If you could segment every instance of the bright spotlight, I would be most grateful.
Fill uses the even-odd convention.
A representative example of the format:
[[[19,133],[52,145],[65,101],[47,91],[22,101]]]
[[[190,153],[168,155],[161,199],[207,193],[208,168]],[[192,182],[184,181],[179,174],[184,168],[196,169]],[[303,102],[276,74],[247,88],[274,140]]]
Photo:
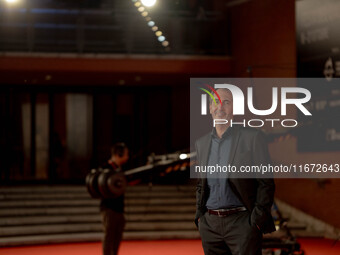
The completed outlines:
[[[187,154],[181,154],[180,153],[179,158],[183,160],[187,158]]]
[[[165,37],[163,36],[159,36],[158,39],[159,42],[163,42],[165,39]]]
[[[162,32],[161,31],[157,31],[156,33],[155,31],[155,35],[158,37],[162,35]]]
[[[15,3],[19,2],[17,1],[19,0],[5,0],[6,2],[10,4]]]
[[[167,47],[169,44],[169,42],[167,41],[163,41],[162,44],[162,46]]]
[[[144,6],[151,7],[155,5],[156,1],[157,0],[141,0],[141,1]]]
[[[153,27],[155,24],[155,22],[153,21],[149,21],[148,24],[148,26]]]

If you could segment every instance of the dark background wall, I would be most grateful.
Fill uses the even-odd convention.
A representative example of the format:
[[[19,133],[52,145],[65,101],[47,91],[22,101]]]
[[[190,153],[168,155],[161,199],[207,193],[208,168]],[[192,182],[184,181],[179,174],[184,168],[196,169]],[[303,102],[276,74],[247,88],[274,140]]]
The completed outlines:
[[[82,182],[90,167],[96,167],[106,161],[109,156],[110,147],[114,142],[125,141],[131,149],[132,159],[128,167],[136,167],[146,163],[147,156],[151,153],[161,154],[189,149],[189,77],[223,76],[230,71],[229,58],[221,57],[194,57],[188,56],[177,59],[168,56],[134,57],[127,58],[123,57],[84,59],[73,56],[66,58],[59,58],[52,55],[44,58],[34,57],[1,57],[0,64],[2,86],[0,90],[2,110],[0,114],[5,123],[1,127],[1,145],[3,166],[0,177],[5,181],[23,181],[36,180],[47,181],[52,183],[70,181]]]

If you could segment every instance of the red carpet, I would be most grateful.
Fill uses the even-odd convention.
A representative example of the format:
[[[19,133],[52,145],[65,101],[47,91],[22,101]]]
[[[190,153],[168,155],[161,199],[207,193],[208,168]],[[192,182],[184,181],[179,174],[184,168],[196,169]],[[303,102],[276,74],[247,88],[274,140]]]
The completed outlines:
[[[160,255],[158,254],[167,255],[203,255],[203,251],[201,245],[200,240],[163,240],[159,241],[123,241],[120,250],[120,255]],[[52,245],[30,246],[6,248],[0,248],[0,255],[101,255],[101,243],[82,243],[64,244]],[[340,255],[340,242],[338,242],[333,246],[334,241],[326,239],[298,239],[302,247],[305,251],[305,255]]]
[[[306,255],[339,255],[340,253],[340,241],[334,242],[336,241],[328,239],[312,238],[300,238],[302,239],[298,239],[298,241],[301,245],[301,247],[305,252]]]

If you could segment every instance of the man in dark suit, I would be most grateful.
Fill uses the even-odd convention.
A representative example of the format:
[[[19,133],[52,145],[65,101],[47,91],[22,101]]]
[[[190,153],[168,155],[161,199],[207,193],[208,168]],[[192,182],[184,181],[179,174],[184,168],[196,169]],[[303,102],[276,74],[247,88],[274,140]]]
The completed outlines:
[[[271,207],[273,203],[275,185],[272,178],[257,178],[253,176],[249,178],[238,178],[237,173],[201,173],[196,190],[196,214],[195,221],[200,233],[205,254],[252,255],[262,254],[261,243],[263,233],[269,233],[276,230],[271,215]],[[257,166],[271,163],[265,138],[262,132],[256,129],[241,127],[237,125],[230,126],[230,122],[233,118],[233,100],[231,92],[225,88],[216,90],[221,99],[221,105],[210,101],[209,109],[213,119],[224,119],[229,121],[225,124],[220,124],[213,128],[212,132],[197,140],[196,147],[198,166],[224,166],[231,165],[238,169],[242,166]]]

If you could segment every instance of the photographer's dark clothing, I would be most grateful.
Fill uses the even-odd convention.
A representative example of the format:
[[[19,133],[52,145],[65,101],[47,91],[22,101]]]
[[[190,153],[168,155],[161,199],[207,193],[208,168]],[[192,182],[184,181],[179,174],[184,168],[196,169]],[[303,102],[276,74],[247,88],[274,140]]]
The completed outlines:
[[[109,198],[103,199],[102,198],[100,206],[102,212],[103,209],[110,209],[116,212],[124,213],[124,195],[123,195],[116,198]],[[103,169],[110,169],[113,171],[118,172],[116,173],[121,172],[121,169],[113,163],[114,164],[108,164],[104,166],[103,165]]]
[[[104,209],[110,209],[116,212],[124,213],[124,195],[121,196],[117,198],[103,199],[102,200],[100,205],[101,211]]]
[[[114,211],[115,210],[107,209],[102,209],[103,222],[104,230],[103,251],[103,255],[117,255],[118,253],[120,243],[122,239],[122,235],[124,230],[125,222],[125,218],[123,213],[119,213]]]
[[[120,243],[121,242],[125,224],[124,211],[124,195],[114,198],[102,199],[100,206],[100,209],[102,213],[103,219],[104,232],[103,249],[103,255],[117,255]],[[103,167],[103,169],[110,169],[113,171],[119,172],[122,170],[118,166],[113,163],[112,164],[108,164]]]

